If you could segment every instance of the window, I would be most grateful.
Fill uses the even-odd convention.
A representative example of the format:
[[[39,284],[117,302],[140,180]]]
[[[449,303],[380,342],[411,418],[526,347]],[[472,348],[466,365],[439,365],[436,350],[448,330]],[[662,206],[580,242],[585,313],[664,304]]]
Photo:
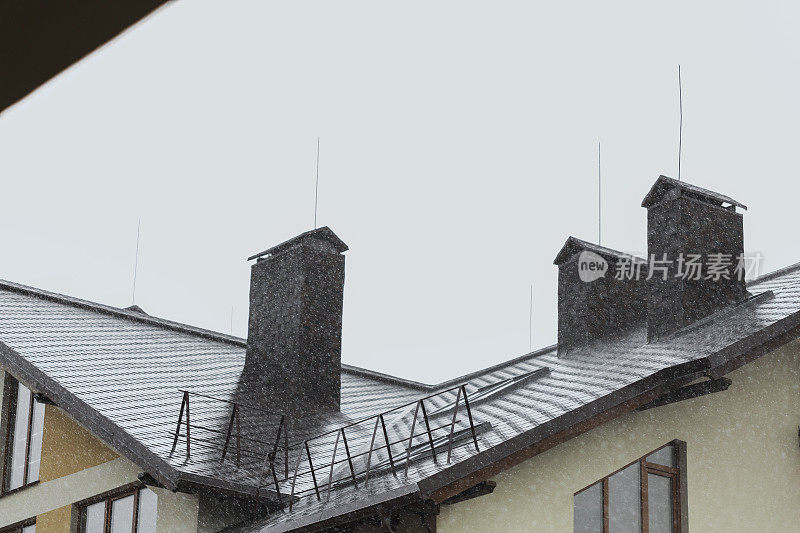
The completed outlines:
[[[82,506],[80,514],[80,533],[152,533],[156,532],[157,494],[148,488],[140,488],[127,490],[86,503]]]
[[[6,430],[5,457],[3,475],[2,492],[9,492],[36,483],[39,479],[40,462],[41,458],[45,405],[35,400],[31,390],[11,377],[7,375],[5,385],[7,391],[6,398]]]
[[[34,518],[0,529],[0,533],[35,533],[36,525],[35,517]]]
[[[684,464],[684,444],[676,441],[655,451],[575,494],[574,499],[574,533],[680,533],[683,509],[681,503],[685,482],[681,480],[680,464]]]

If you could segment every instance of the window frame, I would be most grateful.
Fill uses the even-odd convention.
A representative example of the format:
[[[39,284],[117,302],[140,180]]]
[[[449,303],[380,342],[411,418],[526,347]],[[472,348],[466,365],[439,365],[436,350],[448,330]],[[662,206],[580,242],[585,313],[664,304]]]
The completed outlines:
[[[640,472],[641,516],[643,533],[649,533],[649,475],[655,475],[671,479],[672,515],[673,533],[681,533],[680,479],[678,467],[668,467],[646,461],[646,456],[639,460],[641,468]],[[679,464],[677,458],[678,450],[676,445],[673,452],[675,464]]]
[[[678,440],[673,440],[647,453],[636,460],[627,464],[604,477],[577,491],[573,495],[573,511],[574,509],[574,497],[598,484],[602,484],[602,515],[603,533],[609,533],[610,529],[609,506],[609,479],[616,474],[638,463],[640,468],[640,516],[642,533],[649,533],[648,474],[671,478],[672,513],[673,533],[682,533],[688,531],[688,517],[687,506],[688,498],[686,474],[686,442]],[[670,467],[647,461],[649,456],[669,446],[673,446],[673,462],[676,466]]]
[[[5,371],[4,376],[2,406],[2,429],[3,441],[2,460],[0,476],[0,498],[23,490],[39,483],[39,479],[28,481],[30,462],[31,441],[35,412],[35,405],[40,402],[35,399],[35,393],[33,389],[23,384],[9,373]],[[31,392],[28,416],[23,478],[23,484],[13,489],[6,489],[13,446],[14,428],[12,427],[16,420],[16,414],[19,388],[20,384],[24,386]],[[39,459],[41,463],[41,449]]]
[[[36,525],[36,516],[28,519],[0,528],[0,533],[21,533],[25,528]]]
[[[138,531],[140,506],[140,494],[142,490],[148,489],[153,490],[149,487],[141,482],[135,482],[97,495],[90,498],[73,504],[78,514],[78,520],[77,533],[86,533],[86,527],[84,523],[84,514],[87,508],[98,503],[104,503],[103,523],[103,533],[110,533],[113,504],[116,501],[130,496],[134,496],[132,524],[132,528],[131,533],[135,533]]]

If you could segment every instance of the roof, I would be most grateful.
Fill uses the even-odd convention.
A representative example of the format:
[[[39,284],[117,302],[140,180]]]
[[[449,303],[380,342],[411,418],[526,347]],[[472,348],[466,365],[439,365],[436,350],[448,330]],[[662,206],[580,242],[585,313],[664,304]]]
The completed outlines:
[[[566,262],[576,254],[583,251],[591,251],[605,258],[614,260],[623,259],[629,260],[635,263],[647,264],[645,259],[595,244],[570,236],[562,247],[554,260],[554,265],[560,265]]]
[[[194,483],[249,494],[256,490],[251,474],[219,463],[219,454],[210,450],[194,449],[190,461],[180,454],[169,454],[181,403],[181,389],[202,393],[226,400],[235,398],[245,359],[246,343],[244,339],[172,322],[136,312],[93,303],[0,280],[0,363],[16,376],[46,395],[101,438],[139,465],[162,484],[171,487]],[[424,385],[343,364],[341,409],[345,419],[392,407],[420,394]],[[224,424],[230,414],[228,405],[222,401],[196,404],[196,422]],[[200,407],[208,411],[200,417]],[[271,422],[250,420],[254,424]]]
[[[800,263],[747,284],[753,297],[734,307],[726,309],[649,345],[643,328],[619,338],[603,341],[558,358],[555,345],[439,385],[426,385],[344,365],[342,377],[342,414],[314,421],[315,428],[299,428],[301,432],[325,432],[434,393],[427,406],[432,423],[447,415],[456,398],[452,384],[465,383],[478,432],[479,450],[468,444],[453,446],[451,462],[446,461],[439,447],[438,462],[424,449],[425,441],[415,441],[407,475],[391,473],[381,452],[373,456],[375,464],[369,483],[350,484],[346,470],[335,468],[333,490],[318,499],[311,493],[265,518],[240,528],[240,532],[276,532],[323,525],[348,513],[361,512],[383,502],[412,497],[429,498],[544,440],[644,394],[676,387],[709,372],[727,373],[758,346],[794,335],[800,325]],[[54,402],[168,488],[187,490],[200,487],[251,495],[258,491],[261,458],[244,457],[238,467],[230,458],[221,462],[218,450],[196,443],[188,459],[181,444],[174,454],[171,449],[183,389],[223,399],[234,399],[247,345],[243,339],[6,282],[0,282],[0,364]],[[193,398],[192,415],[194,423],[221,428],[228,424],[230,405]],[[244,418],[244,434],[250,436],[274,429],[274,420],[265,414]],[[355,455],[369,444],[368,432],[348,432],[349,447]],[[409,418],[386,420],[392,435],[401,434]],[[276,501],[279,496],[270,489],[259,493]],[[279,482],[285,499],[291,484]],[[333,442],[328,441],[321,453],[330,455]]]
[[[726,374],[745,362],[745,356],[774,341],[783,343],[798,335],[800,324],[800,263],[749,284],[749,289],[755,296],[736,306],[722,310],[666,338],[647,344],[644,327],[624,337],[598,343],[564,357],[558,357],[555,345],[532,353],[469,378],[468,385],[472,390],[543,368],[549,369],[548,373],[473,406],[475,422],[491,425],[490,429],[479,436],[480,453],[468,445],[455,449],[452,463],[434,462],[430,454],[412,463],[408,476],[393,476],[389,471],[370,479],[370,484],[335,486],[329,497],[324,492],[321,499],[310,496],[295,503],[291,512],[286,508],[251,524],[233,529],[239,533],[280,532],[301,529],[316,530],[347,514],[354,516],[361,510],[415,494],[421,499],[436,497],[445,488],[464,479],[471,479],[489,465],[512,460],[518,452],[570,428],[585,423],[597,415],[623,405],[646,394],[654,395],[687,384],[705,374]]]
[[[725,195],[665,176],[661,174],[643,200],[641,205],[646,208],[659,203],[668,192],[672,190],[686,191],[690,194],[703,199],[717,205],[728,204],[732,206],[736,206],[746,210],[747,208],[744,204],[740,203]]]

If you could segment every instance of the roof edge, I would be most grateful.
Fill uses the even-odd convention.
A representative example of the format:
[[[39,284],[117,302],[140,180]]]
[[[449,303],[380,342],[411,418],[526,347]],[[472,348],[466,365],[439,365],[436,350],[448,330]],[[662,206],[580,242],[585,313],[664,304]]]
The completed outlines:
[[[800,269],[800,262],[798,262],[787,266],[759,276],[750,280],[747,284],[756,284],[774,279],[786,274],[793,272]]]
[[[2,342],[0,342],[0,359],[7,370],[30,386],[35,390],[42,393],[99,439],[116,450],[122,455],[148,473],[170,490],[177,490],[178,471],[116,424],[69,391],[25,358]]]
[[[747,206],[726,195],[683,181],[672,178],[664,175],[660,175],[646,195],[641,203],[641,207],[648,208],[660,202],[667,190],[674,189],[679,189],[715,202],[726,203],[747,210]]]
[[[0,279],[0,288],[53,302],[67,305],[137,322],[160,327],[174,331],[193,335],[219,342],[246,347],[247,343],[245,339],[161,318],[139,313],[135,311],[111,306],[41,289]]]
[[[591,251],[605,258],[622,259],[628,259],[635,263],[646,264],[646,260],[637,256],[599,245],[577,238],[573,236],[569,236],[555,258],[552,264],[560,265],[566,262],[580,251]]]
[[[431,392],[445,388],[465,383],[476,377],[519,363],[531,358],[537,357],[556,350],[558,344],[552,344],[533,351],[493,365],[485,368],[480,369],[434,384],[428,384],[413,380],[398,377],[357,366],[342,364],[342,369],[348,371],[349,373],[382,381],[402,385],[416,389],[422,392]]]
[[[342,253],[350,249],[328,226],[325,226],[304,232],[281,243],[271,247],[261,252],[252,255],[247,258],[247,261],[258,259],[268,255],[275,255],[285,250],[295,246],[308,239],[314,239],[326,241],[331,244],[338,253]]]
[[[583,432],[577,431],[560,441],[555,437],[583,425],[587,431],[635,409],[636,400],[663,390],[667,392],[684,385],[687,381],[704,374],[727,374],[785,344],[800,337],[800,311],[796,311],[783,319],[721,349],[705,357],[664,368],[617,391],[608,394],[516,436],[418,482],[421,492],[428,498],[467,479],[473,485],[553,447]],[[601,420],[594,426],[588,426],[589,422],[597,418]],[[549,439],[556,439],[549,445],[544,445]],[[525,450],[533,450],[529,456],[525,454]],[[481,471],[491,471],[482,476]],[[618,411],[614,417],[608,414]]]
[[[0,290],[3,289],[53,302],[88,310],[119,318],[163,328],[173,331],[194,335],[210,340],[247,348],[247,343],[246,339],[193,326],[178,322],[107,305],[0,279]],[[426,392],[438,389],[444,386],[469,379],[481,373],[498,369],[553,349],[555,344],[507,361],[435,384],[428,384],[345,363],[342,364],[342,370],[351,374],[404,386]]]

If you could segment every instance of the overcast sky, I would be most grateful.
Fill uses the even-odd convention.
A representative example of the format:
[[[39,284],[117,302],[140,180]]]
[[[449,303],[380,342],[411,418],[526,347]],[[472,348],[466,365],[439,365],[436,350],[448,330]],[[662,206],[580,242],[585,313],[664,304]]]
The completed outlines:
[[[603,141],[603,245],[627,251],[645,250],[646,212],[639,204],[658,174],[677,174],[678,108],[677,64],[683,65],[683,179],[725,193],[749,206],[745,215],[746,251],[764,253],[764,271],[800,261],[800,242],[795,238],[800,125],[800,9],[789,2],[600,2],[336,1],[178,0],[167,5],[0,116],[1,245],[0,277],[120,307],[130,306],[138,219],[142,220],[136,302],[150,314],[228,332],[246,336],[249,269],[245,257],[313,227],[315,142],[321,136],[319,218],[347,243],[343,361],[431,383],[523,354],[529,349],[529,286],[534,283],[533,348],[553,343],[556,329],[556,254],[568,235],[597,240],[597,141]]]

